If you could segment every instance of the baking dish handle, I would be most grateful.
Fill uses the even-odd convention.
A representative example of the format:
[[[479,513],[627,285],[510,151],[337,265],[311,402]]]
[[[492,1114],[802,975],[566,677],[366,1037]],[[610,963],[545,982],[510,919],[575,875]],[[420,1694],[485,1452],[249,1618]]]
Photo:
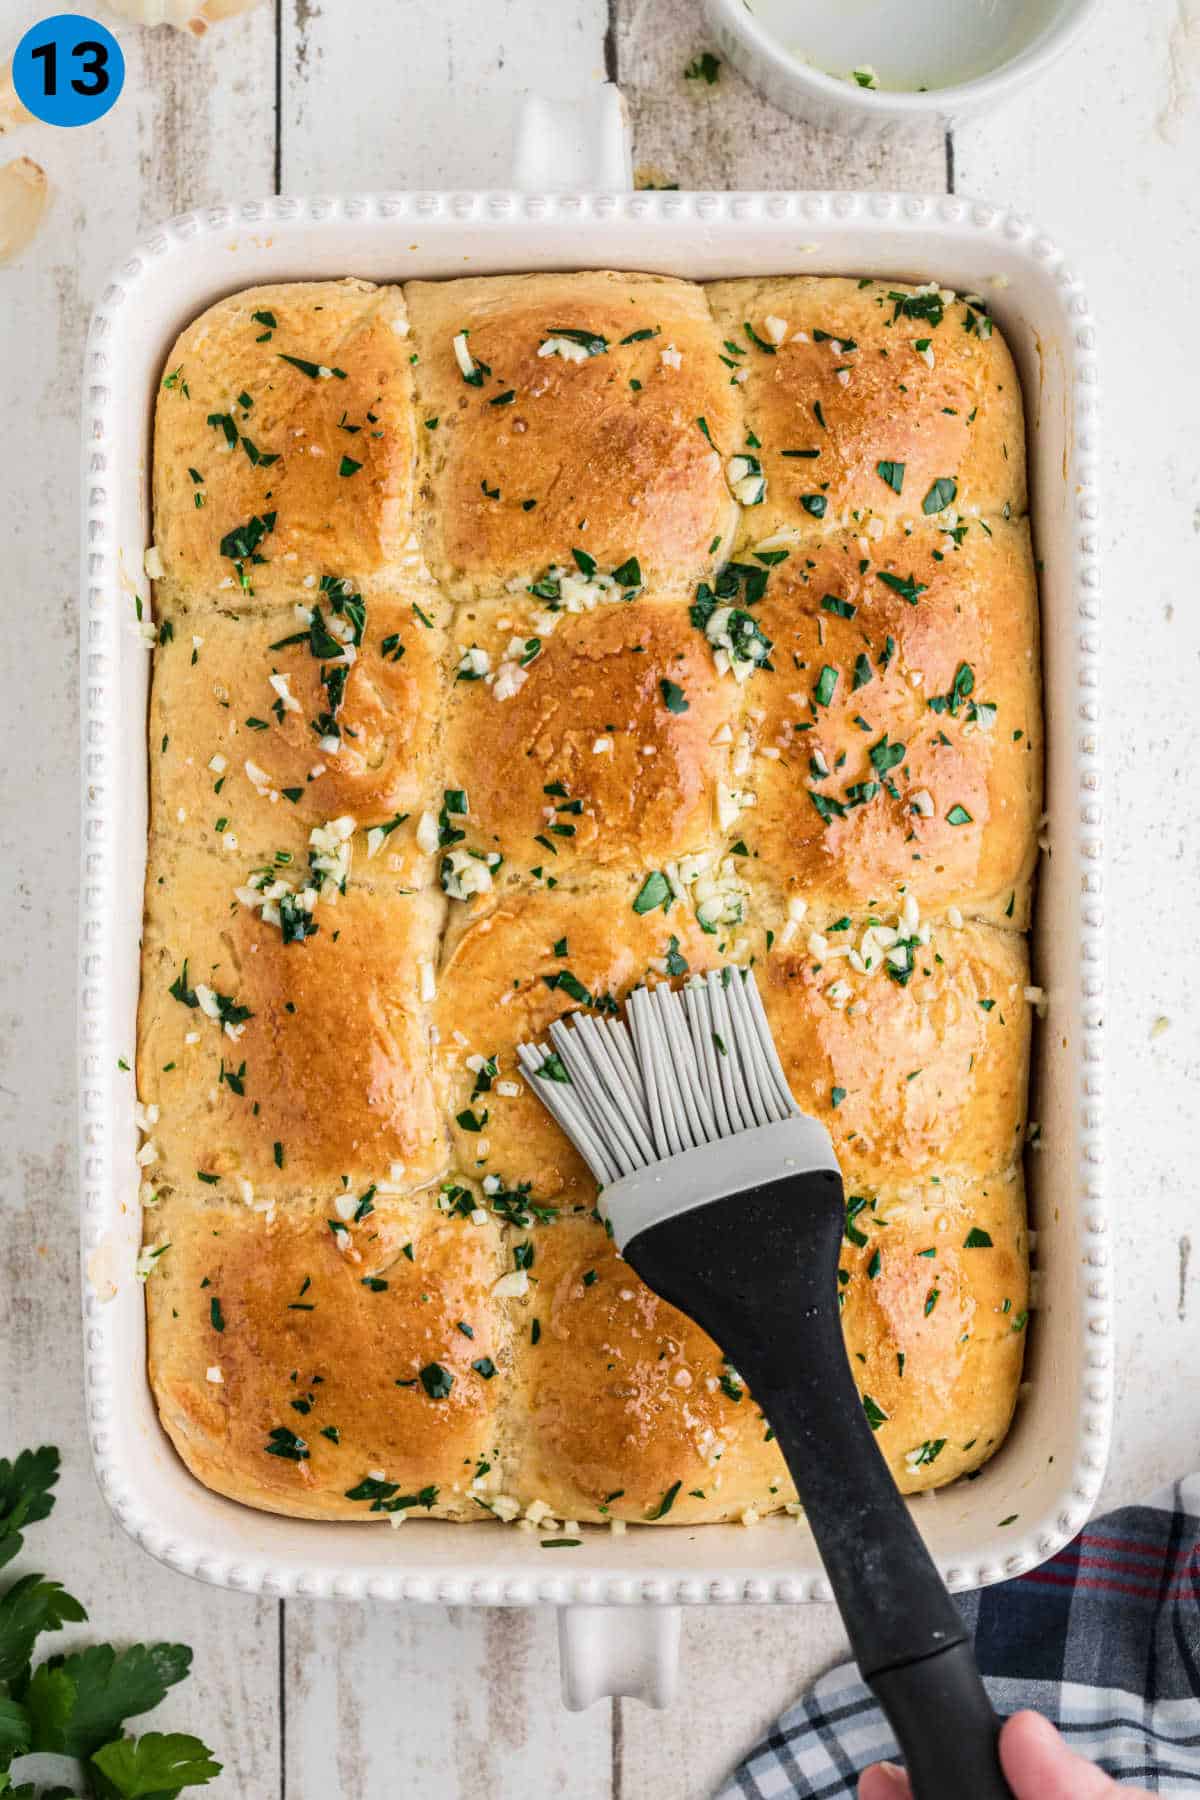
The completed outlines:
[[[520,191],[535,193],[606,191],[630,191],[633,185],[631,145],[624,100],[613,83],[606,83],[583,95],[553,101],[537,94],[525,97],[515,131],[513,186]]]
[[[559,1608],[559,1641],[563,1704],[571,1711],[581,1711],[606,1696],[634,1697],[652,1708],[665,1709],[672,1704],[677,1690],[681,1614],[678,1607],[647,1604],[639,1605],[572,1605]]]

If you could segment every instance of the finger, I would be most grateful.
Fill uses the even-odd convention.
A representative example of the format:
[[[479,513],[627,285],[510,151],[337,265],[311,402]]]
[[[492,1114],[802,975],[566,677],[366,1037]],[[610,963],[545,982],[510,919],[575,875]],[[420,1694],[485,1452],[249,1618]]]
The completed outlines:
[[[1105,1800],[1120,1790],[1106,1773],[1070,1751],[1060,1734],[1042,1715],[1027,1711],[1016,1714],[1004,1723],[999,1742],[1002,1769],[1018,1800]]]
[[[864,1772],[859,1785],[858,1800],[911,1800],[911,1789],[907,1778],[902,1769],[891,1763],[882,1763],[873,1766]]]

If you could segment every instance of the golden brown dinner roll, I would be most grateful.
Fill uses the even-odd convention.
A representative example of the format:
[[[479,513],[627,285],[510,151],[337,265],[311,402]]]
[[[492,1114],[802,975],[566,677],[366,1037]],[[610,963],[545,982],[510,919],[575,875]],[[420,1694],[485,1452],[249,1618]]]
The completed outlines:
[[[414,881],[427,878],[429,864],[414,842],[418,816],[434,805],[436,735],[429,726],[441,703],[445,638],[423,589],[414,597],[357,592],[336,586],[314,592],[297,607],[237,615],[215,611],[164,625],[155,660],[150,717],[151,766],[158,826],[171,837],[221,851],[248,867],[268,860],[280,849],[303,855],[312,827],[349,816],[359,834],[358,854],[376,876],[389,869]]]
[[[155,539],[161,570],[160,604],[195,611],[236,598],[244,606],[301,597],[301,585],[310,574],[346,577],[355,585],[383,567],[416,569],[420,562],[412,536],[413,437],[412,390],[407,318],[400,289],[352,281],[272,284],[221,300],[187,327],[168,355],[157,400],[155,451]]]
[[[984,927],[953,928],[941,919],[923,925],[910,910],[871,925],[861,916],[810,935],[802,924],[794,938],[757,966],[758,984],[787,1078],[799,1106],[828,1126],[847,1182],[923,1179],[944,1173],[983,1176],[1011,1165],[1023,1144],[1030,1030],[1028,954],[1022,937]]]
[[[308,911],[303,898],[320,875],[281,872],[289,893],[259,905],[243,869],[235,877],[225,857],[155,841],[152,845],[139,1023],[138,1094],[160,1110],[153,1132],[152,1178],[171,1189],[194,1188],[198,1173],[217,1178],[220,1195],[265,1201],[314,1190],[321,1195],[383,1179],[405,1189],[425,1183],[445,1165],[445,1135],[434,1097],[429,1058],[426,998],[433,996],[441,899],[351,883],[344,894],[337,891],[337,847],[321,854],[331,869]]]
[[[1019,385],[1010,354],[979,296],[962,300],[937,287],[795,275],[714,283],[706,293],[741,382],[746,421],[766,488],[760,501],[743,512],[740,539],[753,540],[796,526],[808,537],[876,518],[900,522],[1024,513],[1026,505],[1024,432]]]
[[[598,272],[476,278],[405,286],[415,348],[422,486],[419,521],[427,562],[456,597],[499,595],[511,579],[536,580],[553,564],[571,567],[577,549],[602,577],[626,568],[617,585],[686,586],[712,566],[719,542],[727,549],[737,516],[723,466],[742,444],[740,399],[719,359],[720,342],[701,290],[687,283],[646,275]]]
[[[1041,801],[1042,756],[1035,592],[1027,524],[998,524],[989,534],[973,524],[959,545],[930,533],[832,539],[806,553],[798,548],[773,569],[754,618],[772,646],[768,668],[758,667],[746,685],[746,721],[755,756],[741,785],[752,792],[755,806],[738,820],[738,831],[792,895],[802,896],[814,912],[895,903],[901,893],[915,893],[926,911],[955,904],[962,912],[1025,925]]]
[[[722,959],[717,936],[703,932],[682,905],[638,913],[633,909],[639,886],[614,882],[579,891],[561,889],[497,898],[473,916],[464,910],[452,923],[436,1004],[437,1054],[453,1129],[457,1165],[472,1174],[500,1176],[508,1188],[528,1181],[536,1197],[592,1206],[596,1187],[578,1155],[518,1073],[514,1047],[522,1041],[544,1039],[551,1021],[583,1006],[604,1016],[650,973],[656,979],[712,968]]]
[[[1007,1172],[967,1183],[947,1181],[920,1189],[849,1191],[842,1270],[843,1326],[852,1368],[882,1449],[904,1493],[939,1486],[987,1460],[1006,1433],[1017,1398],[1028,1317],[1028,1248],[1021,1172],[1017,1164]]]
[[[584,1217],[533,1230],[529,1292],[511,1307],[515,1378],[514,1411],[523,1424],[512,1436],[512,1473],[505,1476],[506,1491],[541,1502],[560,1517],[683,1524],[740,1517],[751,1506],[768,1510],[796,1498],[781,1457],[758,1408],[705,1332],[645,1287],[616,1251],[603,1226]]]
[[[315,1518],[379,1519],[405,1499],[417,1513],[485,1519],[488,1515],[470,1498],[476,1470],[495,1456],[497,1414],[510,1378],[506,1321],[492,1290],[504,1267],[497,1227],[443,1215],[428,1201],[405,1201],[352,1187],[339,1203],[299,1202],[264,1213],[192,1187],[147,1214],[147,1236],[156,1249],[146,1281],[150,1331],[150,1377],[164,1424],[184,1461],[203,1482],[232,1498],[276,1512]]]
[[[529,1292],[510,1303],[516,1386],[505,1488],[571,1518],[687,1523],[760,1516],[794,1501],[796,1493],[765,1421],[739,1374],[705,1333],[643,1285],[596,1222],[575,1218],[527,1235]],[[941,1484],[982,1463],[1004,1436],[1015,1404],[1028,1314],[1027,1247],[1019,1172],[986,1181],[849,1194],[840,1281],[847,1351],[867,1416],[903,1492]]]
[[[450,692],[446,725],[447,785],[467,792],[472,828],[480,847],[503,856],[503,880],[528,880],[531,867],[549,867],[561,878],[581,866],[645,871],[723,841],[722,798],[731,784],[731,756],[738,733],[741,700],[735,683],[713,681],[710,647],[690,623],[685,607],[637,601],[600,608],[595,614],[547,616],[537,632],[526,614],[506,602],[482,602],[460,608],[457,623],[458,676]],[[482,678],[473,678],[485,659],[491,665]]]

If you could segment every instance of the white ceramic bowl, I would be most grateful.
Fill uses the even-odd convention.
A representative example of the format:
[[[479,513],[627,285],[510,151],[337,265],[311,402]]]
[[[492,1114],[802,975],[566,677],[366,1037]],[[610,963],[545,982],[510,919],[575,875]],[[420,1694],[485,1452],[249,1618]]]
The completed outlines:
[[[1018,0],[1020,17],[1006,42],[997,21],[1014,0],[921,0],[931,29],[923,33],[908,6],[902,19],[889,0],[825,0],[815,34],[819,41],[803,45],[803,12],[797,21],[795,37],[773,27],[751,8],[780,9],[780,0],[703,0],[716,45],[733,66],[783,110],[820,125],[857,131],[901,126],[935,118],[948,127],[969,114],[992,106],[1043,72],[1069,47],[1097,0]],[[931,38],[940,12],[949,3],[955,8],[957,69],[938,68],[933,56],[927,74],[910,73],[905,87],[887,85],[889,64],[912,68],[913,42]],[[861,87],[853,78],[854,67],[878,63],[881,87]],[[876,14],[876,25],[863,21],[868,7]],[[818,61],[845,73],[829,73]],[[922,91],[915,82],[930,81]]]

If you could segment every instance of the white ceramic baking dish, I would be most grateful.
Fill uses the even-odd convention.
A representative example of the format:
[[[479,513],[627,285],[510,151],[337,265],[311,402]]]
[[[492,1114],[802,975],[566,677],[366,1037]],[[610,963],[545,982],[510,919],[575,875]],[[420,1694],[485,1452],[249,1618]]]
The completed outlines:
[[[1111,1344],[1101,1116],[1103,978],[1096,374],[1089,307],[1054,245],[1006,209],[958,198],[855,193],[686,194],[583,190],[269,199],[193,212],[156,230],[119,266],[92,319],[84,379],[82,652],[81,1169],[88,1424],[98,1479],[118,1520],[158,1559],[201,1580],[245,1590],[360,1600],[560,1606],[567,1704],[625,1691],[663,1705],[673,1689],[679,1603],[787,1603],[830,1598],[809,1532],[795,1523],[585,1533],[583,1547],[548,1564],[533,1535],[492,1525],[410,1524],[403,1529],[288,1520],[245,1509],[206,1490],[186,1472],[159,1426],[145,1376],[143,1293],[134,1271],[140,1230],[132,1076],[146,819],[145,719],[149,660],[135,617],[149,532],[150,431],[156,383],[175,333],[214,299],[257,282],[349,275],[378,279],[611,266],[706,278],[781,272],[862,272],[986,292],[1020,365],[1029,418],[1035,534],[1042,567],[1050,851],[1043,859],[1037,907],[1036,974],[1050,994],[1049,1017],[1037,1033],[1034,1103],[1041,1148],[1029,1157],[1040,1301],[1029,1330],[1028,1382],[1009,1440],[976,1480],[921,1499],[913,1511],[946,1580],[957,1590],[993,1582],[1044,1560],[1083,1526],[1100,1488],[1110,1428]],[[554,108],[541,107],[522,143],[517,168],[527,183],[567,165],[576,181],[605,163],[619,185],[627,157],[613,97],[592,119],[572,114],[573,143],[559,142]]]

